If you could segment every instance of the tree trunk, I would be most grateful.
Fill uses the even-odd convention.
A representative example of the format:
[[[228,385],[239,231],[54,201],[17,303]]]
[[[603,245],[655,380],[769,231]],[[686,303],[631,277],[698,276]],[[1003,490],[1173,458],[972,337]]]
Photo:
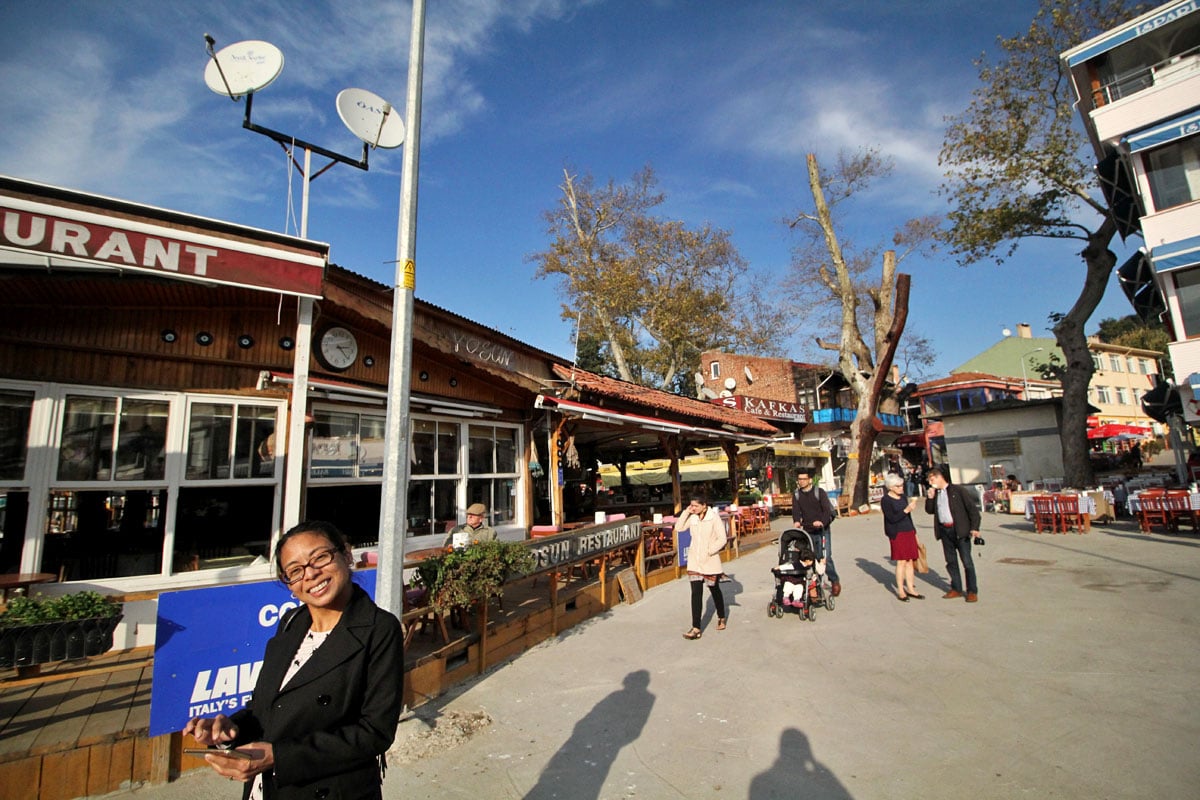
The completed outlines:
[[[1084,327],[1103,297],[1109,277],[1116,263],[1116,255],[1108,248],[1116,229],[1109,218],[1095,233],[1090,234],[1088,244],[1082,253],[1086,266],[1086,276],[1082,290],[1072,309],[1058,321],[1054,328],[1056,341],[1066,357],[1066,367],[1062,377],[1063,397],[1063,414],[1060,438],[1065,485],[1081,489],[1094,484],[1094,474],[1088,454],[1087,426],[1089,385],[1095,368],[1087,344]]]

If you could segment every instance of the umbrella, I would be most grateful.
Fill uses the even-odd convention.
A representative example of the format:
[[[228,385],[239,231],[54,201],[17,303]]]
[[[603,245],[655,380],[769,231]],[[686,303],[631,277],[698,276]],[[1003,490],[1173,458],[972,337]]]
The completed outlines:
[[[1087,434],[1089,439],[1107,439],[1122,436],[1129,438],[1143,438],[1152,435],[1150,429],[1130,425],[1115,423],[1109,423],[1090,429]]]

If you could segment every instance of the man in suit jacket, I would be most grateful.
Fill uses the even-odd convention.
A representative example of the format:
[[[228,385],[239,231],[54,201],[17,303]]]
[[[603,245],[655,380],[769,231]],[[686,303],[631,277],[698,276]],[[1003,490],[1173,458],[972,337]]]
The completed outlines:
[[[929,487],[924,511],[934,516],[935,537],[941,541],[951,582],[951,589],[942,596],[947,599],[963,597],[963,586],[958,563],[960,558],[966,575],[966,602],[978,602],[978,586],[971,552],[972,540],[978,536],[981,519],[980,512],[969,491],[960,486],[949,483],[949,469],[944,464],[932,467],[928,475]]]

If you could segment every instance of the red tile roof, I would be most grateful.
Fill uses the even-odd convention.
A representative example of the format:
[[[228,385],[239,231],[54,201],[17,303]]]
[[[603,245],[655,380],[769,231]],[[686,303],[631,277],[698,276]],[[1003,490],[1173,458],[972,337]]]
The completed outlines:
[[[698,399],[690,398],[600,375],[561,364],[553,364],[553,372],[563,380],[571,381],[584,397],[601,398],[622,402],[632,411],[645,413],[649,410],[664,411],[673,417],[682,416],[700,420],[718,427],[725,424],[736,426],[746,432],[767,436],[779,433],[778,429],[761,419],[739,410],[720,407]]]

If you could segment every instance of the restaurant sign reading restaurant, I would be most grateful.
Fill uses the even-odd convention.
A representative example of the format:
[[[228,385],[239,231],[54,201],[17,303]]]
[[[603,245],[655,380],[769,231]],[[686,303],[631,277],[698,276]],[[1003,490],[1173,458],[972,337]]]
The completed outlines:
[[[0,261],[55,266],[77,265],[136,270],[178,278],[280,292],[317,298],[321,296],[325,259],[318,247],[305,251],[301,242],[286,248],[188,230],[176,224],[165,224],[149,215],[153,210],[135,206],[147,216],[135,218],[6,194],[4,184],[0,182],[0,251]]]
[[[635,517],[594,527],[590,527],[533,540],[527,545],[537,561],[532,573],[598,555],[619,546],[637,543],[642,537],[641,518]]]
[[[755,416],[768,419],[804,423],[808,422],[805,408],[798,403],[785,401],[771,400],[749,396],[735,395],[727,397],[719,398],[709,401],[714,404],[729,408],[738,409]]]

